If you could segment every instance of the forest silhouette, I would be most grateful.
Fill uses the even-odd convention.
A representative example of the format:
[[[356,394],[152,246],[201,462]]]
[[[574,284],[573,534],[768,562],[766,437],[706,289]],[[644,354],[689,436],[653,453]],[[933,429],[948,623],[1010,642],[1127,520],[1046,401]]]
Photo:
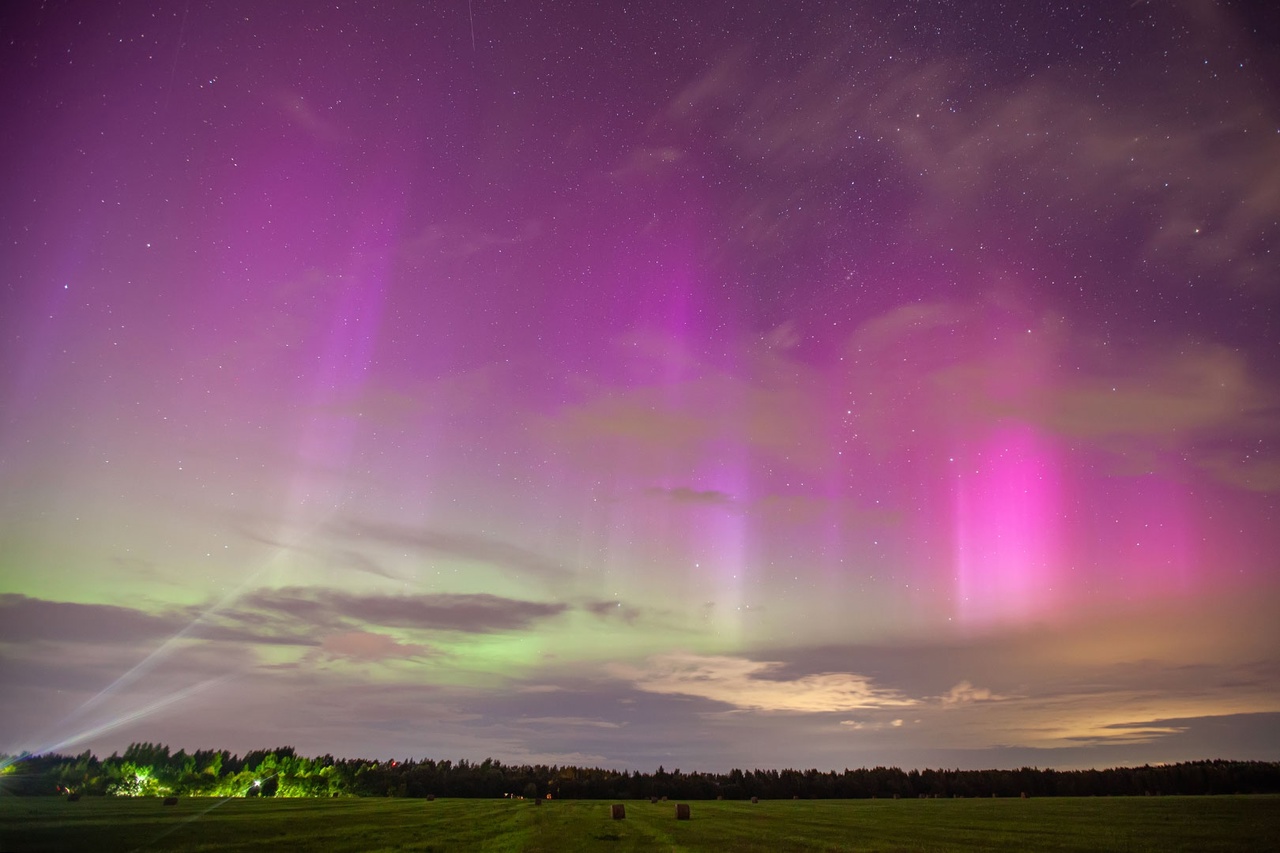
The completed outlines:
[[[726,773],[668,771],[661,765],[654,773],[557,765],[509,765],[490,758],[480,762],[423,759],[382,761],[299,756],[292,747],[255,750],[240,756],[225,750],[171,751],[165,744],[133,743],[122,753],[99,759],[89,751],[73,756],[49,754],[0,757],[0,790],[9,795],[201,796],[214,797],[327,797],[342,796],[499,798],[504,797],[546,797],[580,799],[640,799],[654,797],[697,799],[870,798],[1187,795],[1280,793],[1280,762],[1212,760],[1103,769],[1061,770],[1035,768],[972,770],[873,768],[847,769],[842,771],[734,769]]]

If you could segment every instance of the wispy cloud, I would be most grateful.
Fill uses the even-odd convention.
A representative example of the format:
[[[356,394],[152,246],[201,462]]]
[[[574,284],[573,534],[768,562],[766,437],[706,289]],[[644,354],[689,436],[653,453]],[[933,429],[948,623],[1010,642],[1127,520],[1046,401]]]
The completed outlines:
[[[1041,73],[1011,75],[999,85],[971,85],[988,73],[963,57],[918,56],[903,44],[861,43],[841,34],[826,49],[780,73],[749,46],[729,50],[673,98],[664,118],[674,126],[716,134],[722,144],[765,174],[788,177],[792,192],[748,193],[739,201],[737,234],[763,253],[821,224],[798,213],[807,175],[863,177],[869,163],[915,181],[921,221],[954,228],[954,220],[993,200],[1012,214],[1010,228],[1072,229],[1072,237],[1102,239],[1124,219],[1137,220],[1144,238],[1131,247],[1133,261],[1229,272],[1234,282],[1265,286],[1277,265],[1257,249],[1272,231],[1280,206],[1280,148],[1270,123],[1274,111],[1259,87],[1247,85],[1245,76],[1205,75],[1199,63],[1170,61],[1167,54],[1151,66],[1101,85],[1096,71],[1059,63]],[[1202,14],[1192,28],[1207,50],[1214,40],[1232,39],[1232,53],[1249,54],[1229,13]],[[1144,88],[1137,79],[1151,86],[1173,87],[1204,106],[1205,114],[1170,109],[1161,100],[1134,96]],[[868,11],[862,24],[837,28],[842,34],[879,29]],[[847,156],[851,145],[865,152],[861,159]],[[1158,66],[1163,77],[1148,78]]]
[[[702,490],[681,486],[668,488],[658,487],[652,487],[645,490],[648,495],[669,500],[675,503],[695,505],[714,506],[732,506],[734,502],[732,496],[727,493],[716,490]]]
[[[356,520],[346,522],[335,527],[335,532],[350,543],[387,544],[437,553],[488,564],[502,569],[549,579],[561,579],[569,574],[569,567],[538,552],[490,536],[424,527],[409,527],[383,523]]]
[[[517,723],[524,724],[575,728],[582,727],[608,729],[619,729],[625,725],[621,723],[583,717],[567,716],[560,717],[521,717],[516,720]]]
[[[636,688],[649,692],[693,696],[720,702],[746,710],[816,713],[915,706],[918,702],[895,690],[875,686],[868,677],[851,673],[817,673],[788,679],[779,676],[783,663],[728,656],[707,656],[678,653],[649,658],[643,666],[637,668],[622,666],[614,667],[614,674],[631,681]]]
[[[988,688],[975,687],[967,679],[955,685],[941,697],[941,703],[943,707],[951,707],[971,704],[978,702],[998,701],[1006,698],[994,693]]]

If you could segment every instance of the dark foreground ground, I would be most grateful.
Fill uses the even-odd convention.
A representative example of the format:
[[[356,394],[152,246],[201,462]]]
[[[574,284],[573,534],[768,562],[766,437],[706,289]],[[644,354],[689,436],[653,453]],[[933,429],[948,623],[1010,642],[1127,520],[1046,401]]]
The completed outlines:
[[[507,851],[603,851],[664,850],[695,851],[988,851],[1280,851],[1280,796],[1217,796],[1205,797],[900,800],[828,800],[740,802],[690,802],[691,820],[676,821],[674,802],[625,801],[625,820],[611,820],[609,802],[490,800],[350,799],[323,800],[181,799],[176,806],[163,806],[159,799],[86,798],[74,803],[61,798],[0,798],[0,851],[72,850]]]

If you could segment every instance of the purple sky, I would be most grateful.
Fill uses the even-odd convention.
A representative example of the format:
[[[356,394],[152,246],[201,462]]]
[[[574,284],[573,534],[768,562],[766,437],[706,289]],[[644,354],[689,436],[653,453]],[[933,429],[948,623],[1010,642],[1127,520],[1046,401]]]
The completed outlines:
[[[0,24],[0,751],[112,752],[136,740],[238,751],[289,743],[305,754],[484,759],[629,767],[1096,766],[1218,757],[1280,760],[1280,298],[1280,28],[1252,5],[1196,0],[1070,3],[738,2],[93,2],[19,3]]]

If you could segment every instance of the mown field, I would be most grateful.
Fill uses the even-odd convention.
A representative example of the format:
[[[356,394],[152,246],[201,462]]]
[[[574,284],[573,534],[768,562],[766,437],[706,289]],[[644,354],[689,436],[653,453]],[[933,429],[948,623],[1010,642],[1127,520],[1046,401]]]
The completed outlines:
[[[183,799],[174,807],[155,799],[87,798],[72,803],[60,798],[0,798],[0,851],[72,850],[509,851],[843,851],[967,851],[990,850],[1051,851],[1280,851],[1280,796],[1219,796],[1211,797],[992,799],[716,802],[691,801],[691,820],[676,821],[674,802],[625,801],[626,819],[612,820],[608,801],[550,801],[536,807],[531,801],[442,799],[229,800]]]

